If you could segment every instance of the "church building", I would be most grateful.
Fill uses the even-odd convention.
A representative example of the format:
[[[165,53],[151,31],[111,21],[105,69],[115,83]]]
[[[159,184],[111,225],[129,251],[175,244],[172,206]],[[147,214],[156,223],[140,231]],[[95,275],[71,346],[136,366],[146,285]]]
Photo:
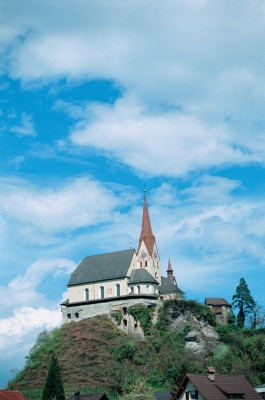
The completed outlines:
[[[168,264],[167,277],[162,277],[161,272],[160,259],[155,237],[152,231],[146,197],[144,190],[144,197],[142,227],[137,251],[132,248],[125,250],[89,256],[83,260],[72,274],[68,283],[68,299],[62,303],[63,323],[65,323],[104,314],[114,315],[117,311],[121,311],[126,314],[127,308],[134,306],[154,306],[163,300],[175,298],[183,299],[183,292],[178,288],[171,264],[170,259]]]

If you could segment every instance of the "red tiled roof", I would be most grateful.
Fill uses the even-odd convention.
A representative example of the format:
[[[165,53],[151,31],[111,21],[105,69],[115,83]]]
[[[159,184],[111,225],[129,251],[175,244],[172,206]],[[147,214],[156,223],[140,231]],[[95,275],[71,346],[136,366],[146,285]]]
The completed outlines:
[[[143,217],[142,221],[142,225],[141,234],[139,239],[139,243],[137,252],[138,254],[141,244],[143,240],[145,244],[148,252],[150,256],[152,256],[154,244],[155,242],[155,237],[153,234],[151,226],[150,220],[147,203],[145,193],[144,194]]]
[[[210,381],[207,375],[193,374],[187,374],[183,380],[174,397],[174,399],[178,399],[180,394],[185,387],[187,382],[190,381],[196,389],[201,395],[205,400],[227,400],[227,396],[235,394],[241,394],[245,400],[261,400],[258,394],[255,390],[242,375],[215,375],[215,381]]]
[[[20,391],[6,390],[0,390],[0,400],[28,400]]]
[[[208,305],[226,305],[230,306],[230,302],[229,304],[225,299],[221,298],[205,298],[205,304]]]

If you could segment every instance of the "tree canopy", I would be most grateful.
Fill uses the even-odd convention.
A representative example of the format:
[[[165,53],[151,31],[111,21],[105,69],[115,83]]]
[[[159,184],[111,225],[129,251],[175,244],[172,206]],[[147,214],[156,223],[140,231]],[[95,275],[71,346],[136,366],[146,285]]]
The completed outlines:
[[[243,328],[245,323],[246,315],[250,313],[255,309],[256,303],[251,295],[250,291],[246,282],[244,278],[240,278],[239,284],[236,289],[236,294],[232,296],[234,297],[231,299],[233,299],[232,306],[235,308],[239,309],[239,311],[237,317],[237,325],[242,328]]]
[[[58,400],[65,400],[65,395],[63,385],[60,374],[60,370],[58,362],[54,352],[51,352],[51,357],[50,359],[48,371],[45,384],[44,389],[43,388],[42,400],[52,400],[55,398]]]

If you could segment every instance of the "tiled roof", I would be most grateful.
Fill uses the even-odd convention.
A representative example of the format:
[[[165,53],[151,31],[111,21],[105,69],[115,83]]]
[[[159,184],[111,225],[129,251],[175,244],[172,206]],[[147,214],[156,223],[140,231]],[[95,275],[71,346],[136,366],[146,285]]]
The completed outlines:
[[[0,390],[0,400],[27,400],[27,399],[20,391],[16,391]]]
[[[207,375],[193,374],[187,374],[178,389],[174,398],[178,399],[182,391],[186,386],[188,379],[198,391],[205,400],[227,400],[228,396],[237,394],[242,395],[245,400],[261,400],[258,394],[255,390],[242,375],[215,375],[215,381],[210,381]]]
[[[205,298],[205,304],[208,305],[226,305],[230,306],[230,302],[229,304],[225,299],[221,298]]]
[[[124,278],[126,275],[132,259],[135,249],[129,249],[127,250],[119,251],[115,252],[96,255],[87,257],[83,260],[72,274],[70,279],[68,283],[68,286],[74,285],[82,283],[86,283],[102,281],[112,279]]]
[[[129,284],[140,283],[153,283],[158,284],[158,282],[146,269],[142,268],[143,269],[133,269],[130,276],[129,283]]]
[[[174,283],[175,280],[173,278],[170,282],[167,278],[164,277],[161,277],[161,284],[159,287],[159,292],[160,294],[177,293],[183,293],[183,291],[182,290],[178,288],[177,284]]]

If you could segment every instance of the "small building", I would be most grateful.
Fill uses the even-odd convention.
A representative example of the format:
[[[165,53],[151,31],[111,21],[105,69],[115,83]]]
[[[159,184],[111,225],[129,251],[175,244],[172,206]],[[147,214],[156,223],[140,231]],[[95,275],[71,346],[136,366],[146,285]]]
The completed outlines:
[[[0,400],[28,400],[20,391],[16,390],[0,390]]]
[[[262,399],[265,399],[265,384],[255,387],[255,389],[259,395]]]
[[[228,303],[225,299],[221,298],[205,298],[205,305],[209,306],[212,312],[215,316],[217,322],[221,324],[227,324],[230,316],[232,307],[230,303]]]
[[[158,391],[160,392],[155,392],[154,395],[155,400],[172,400],[173,395],[171,394],[174,392],[168,391]]]
[[[208,367],[208,374],[186,374],[178,389],[173,399],[188,400],[194,399],[203,400],[222,400],[233,399],[256,400],[260,400],[258,393],[242,375],[216,375],[214,368]]]
[[[78,391],[76,392],[75,392],[74,396],[70,396],[67,400],[110,400],[106,394],[104,393],[97,393],[81,395],[79,391]]]

